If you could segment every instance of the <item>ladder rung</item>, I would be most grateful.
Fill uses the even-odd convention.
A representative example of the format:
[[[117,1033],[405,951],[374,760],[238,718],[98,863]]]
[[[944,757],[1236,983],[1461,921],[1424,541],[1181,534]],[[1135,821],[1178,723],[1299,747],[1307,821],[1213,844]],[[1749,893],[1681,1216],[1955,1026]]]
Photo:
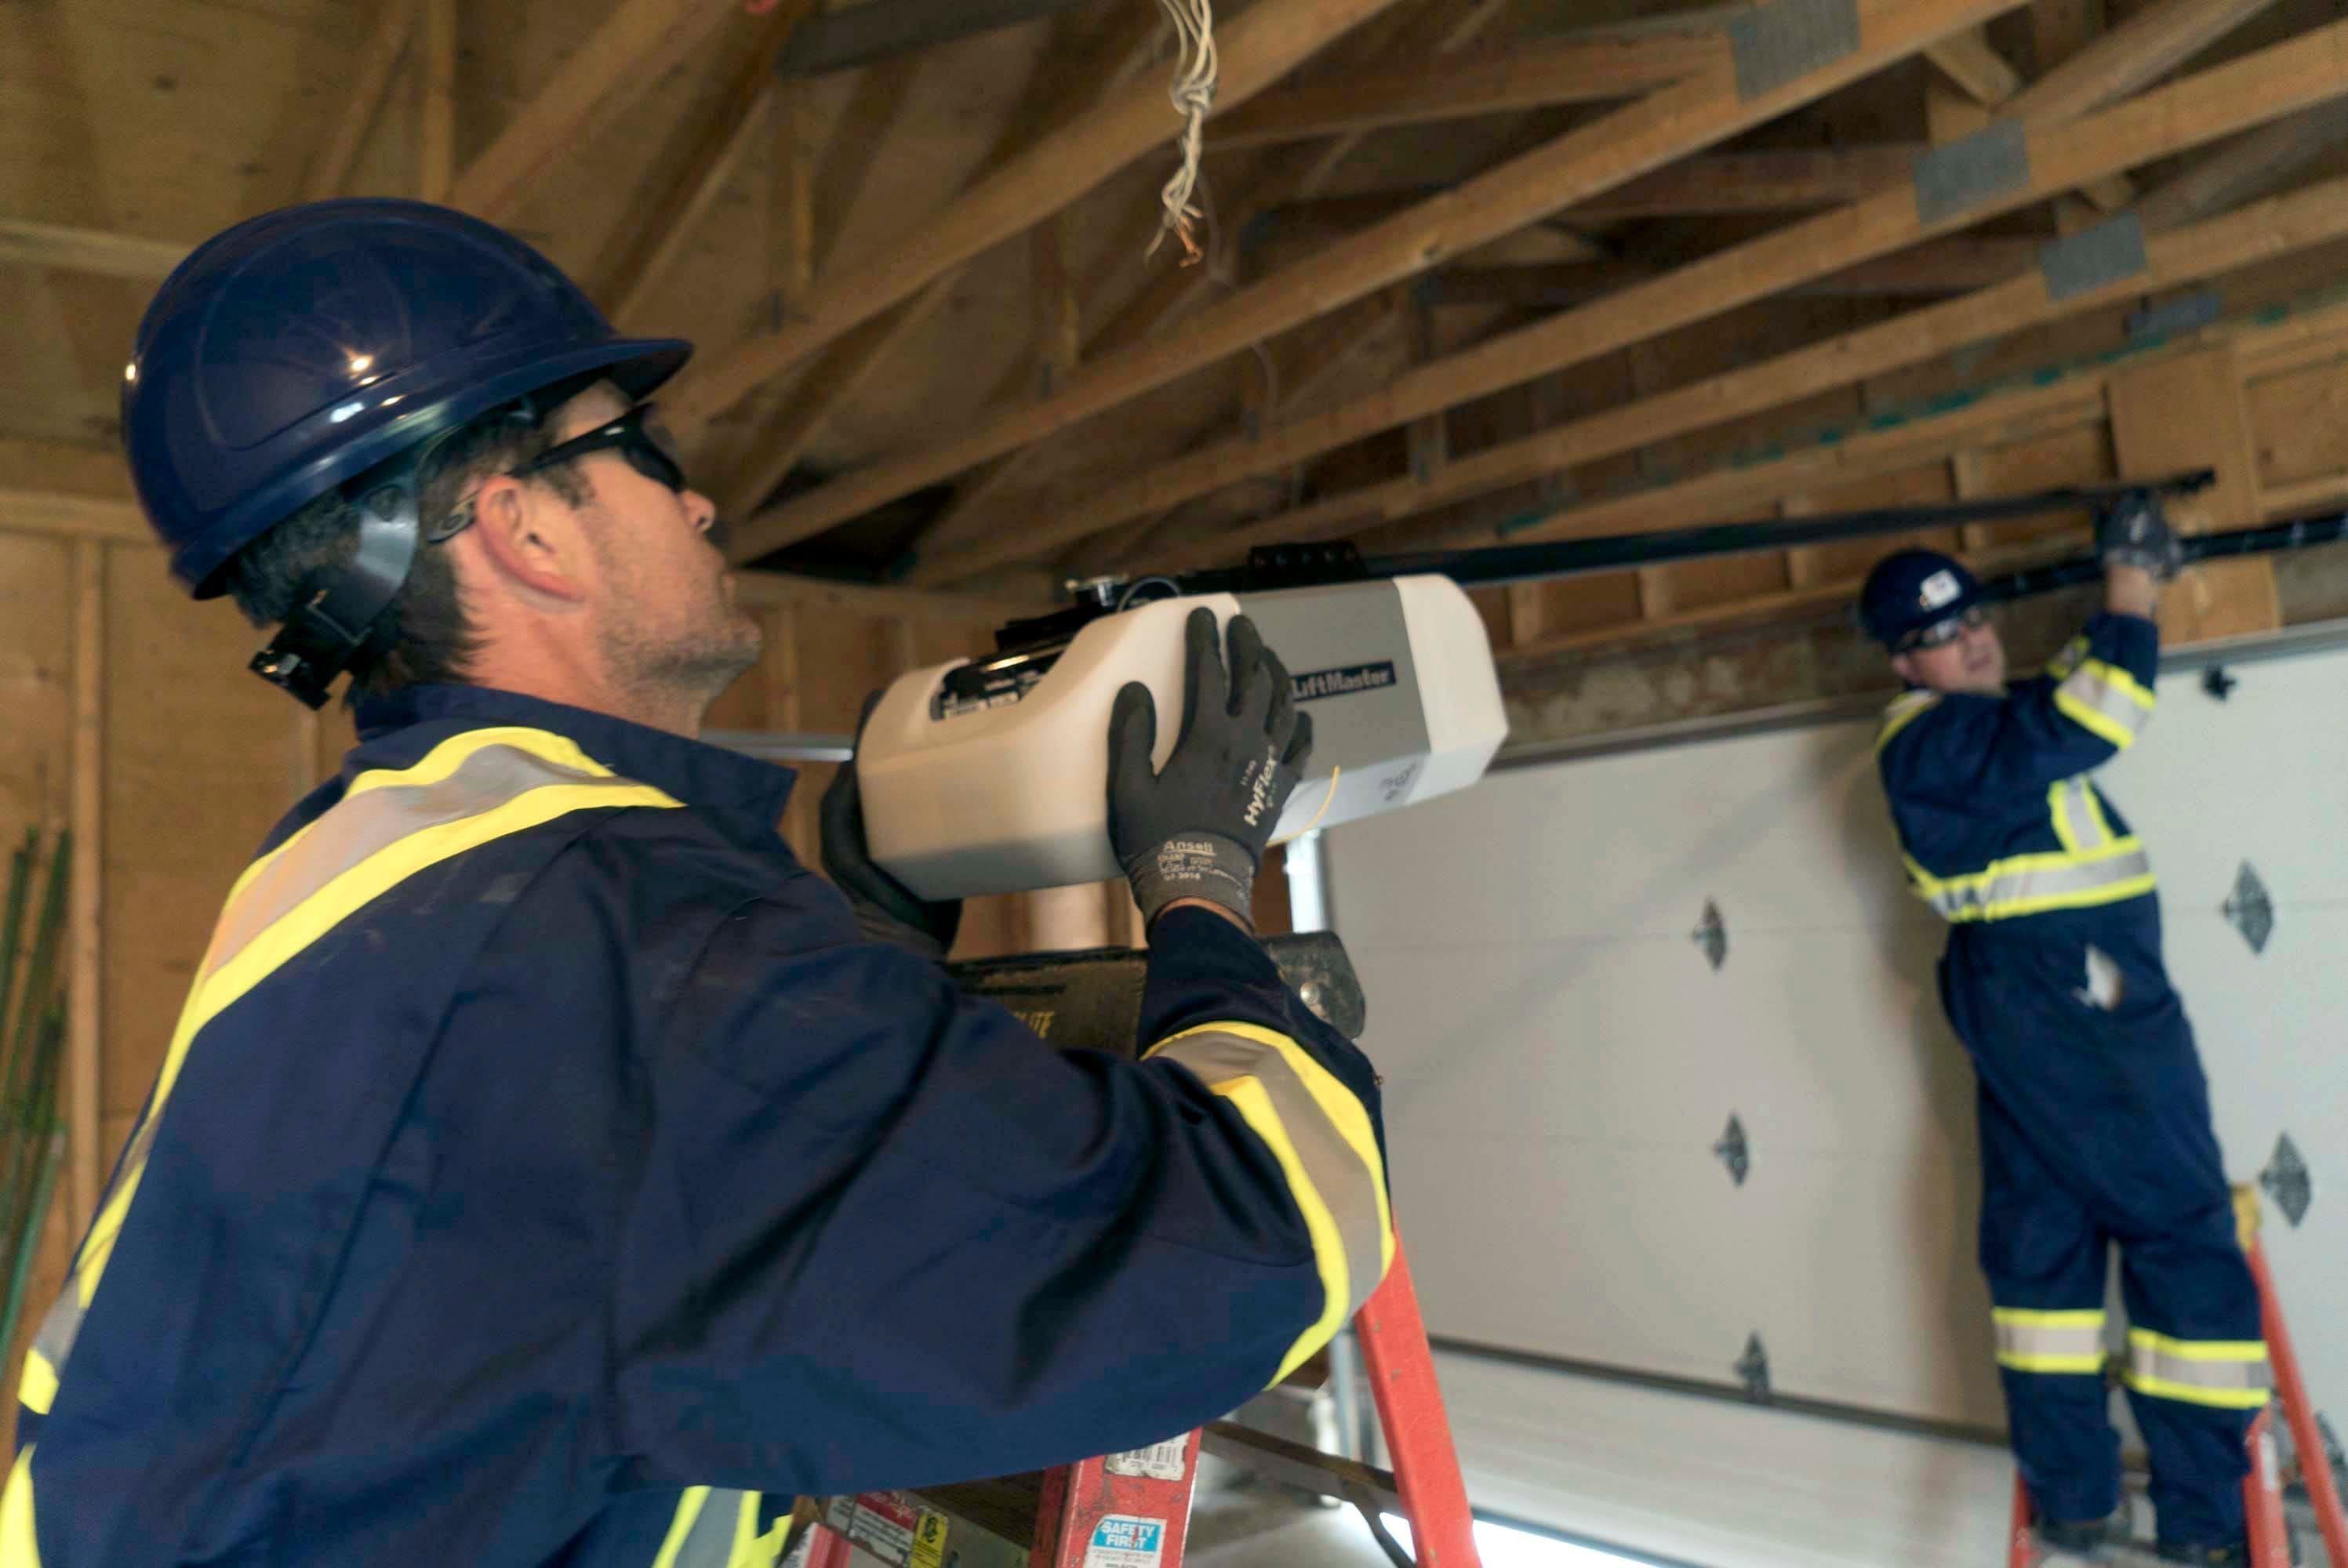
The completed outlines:
[[[1302,1443],[1226,1420],[1211,1423],[1202,1430],[1201,1448],[1208,1452],[1286,1486],[1367,1502],[1377,1508],[1400,1512],[1403,1506],[1396,1481],[1391,1471],[1315,1449]]]

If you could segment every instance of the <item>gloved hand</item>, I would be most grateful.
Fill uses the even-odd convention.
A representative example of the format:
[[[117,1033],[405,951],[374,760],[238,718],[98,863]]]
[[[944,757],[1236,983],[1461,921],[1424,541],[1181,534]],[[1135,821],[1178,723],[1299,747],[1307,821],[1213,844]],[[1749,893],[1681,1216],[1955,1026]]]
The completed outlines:
[[[941,962],[953,945],[963,908],[961,900],[924,901],[870,859],[854,754],[838,769],[819,804],[819,851],[825,872],[849,898],[860,928],[874,938],[892,943]],[[858,724],[856,752],[860,753],[862,733],[882,692],[876,691],[867,697]]]
[[[1112,710],[1109,738],[1108,818],[1112,842],[1147,922],[1180,897],[1205,898],[1229,909],[1251,931],[1251,895],[1262,856],[1313,748],[1311,718],[1296,712],[1289,673],[1245,615],[1229,622],[1230,671],[1226,674],[1213,611],[1201,606],[1186,621],[1186,677],[1181,732],[1162,772],[1152,771],[1157,719],[1150,691],[1138,682],[1120,689]]]
[[[2096,545],[2098,555],[2106,566],[2140,567],[2163,582],[2172,579],[2183,567],[2182,547],[2154,497],[2133,494],[2121,497],[2106,507],[2097,519]]]

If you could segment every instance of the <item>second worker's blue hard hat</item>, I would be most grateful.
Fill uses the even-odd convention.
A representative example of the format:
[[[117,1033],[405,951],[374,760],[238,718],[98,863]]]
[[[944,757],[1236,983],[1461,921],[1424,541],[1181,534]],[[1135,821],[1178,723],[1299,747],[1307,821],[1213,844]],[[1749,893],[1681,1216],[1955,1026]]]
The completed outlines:
[[[178,579],[199,600],[222,592],[220,569],[244,546],[319,497],[389,459],[512,400],[601,373],[638,400],[675,373],[691,354],[689,343],[620,337],[585,294],[538,251],[495,226],[448,208],[403,200],[339,199],[284,208],[237,224],[200,246],[167,277],[142,319],[121,396],[124,437],[133,484]]]
[[[1859,604],[1859,620],[1868,635],[1887,648],[1896,650],[1911,633],[1961,615],[1983,600],[1981,584],[1965,566],[1942,552],[1913,548],[1885,557],[1869,573],[1861,590]]]

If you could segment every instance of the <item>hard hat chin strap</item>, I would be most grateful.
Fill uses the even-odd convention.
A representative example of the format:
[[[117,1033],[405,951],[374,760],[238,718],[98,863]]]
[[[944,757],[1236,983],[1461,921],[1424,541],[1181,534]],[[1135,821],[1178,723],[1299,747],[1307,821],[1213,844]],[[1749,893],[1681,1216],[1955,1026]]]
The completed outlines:
[[[416,449],[370,473],[354,488],[360,518],[357,550],[348,562],[314,571],[304,580],[295,604],[272,641],[252,658],[250,668],[314,710],[324,706],[332,682],[355,661],[377,634],[384,614],[407,579],[420,539],[420,472],[427,447]]]

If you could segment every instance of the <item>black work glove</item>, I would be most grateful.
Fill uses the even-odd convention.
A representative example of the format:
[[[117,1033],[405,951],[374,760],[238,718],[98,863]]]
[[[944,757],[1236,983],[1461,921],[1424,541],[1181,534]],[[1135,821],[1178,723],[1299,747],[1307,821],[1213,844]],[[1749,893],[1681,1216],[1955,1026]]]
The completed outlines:
[[[1251,892],[1263,851],[1312,750],[1311,718],[1296,712],[1289,673],[1244,614],[1229,621],[1230,671],[1227,678],[1214,614],[1201,606],[1186,621],[1187,657],[1182,728],[1163,772],[1152,772],[1157,717],[1148,688],[1130,682],[1117,694],[1109,725],[1108,820],[1112,841],[1145,918],[1151,921],[1172,901],[1187,897],[1208,899],[1229,909],[1251,930]]]
[[[840,765],[819,804],[819,849],[824,871],[849,898],[860,928],[868,935],[942,962],[956,936],[963,907],[960,900],[926,902],[870,860],[867,845],[854,755]],[[859,719],[856,749],[860,753],[861,734],[882,692],[870,693]]]
[[[2183,566],[2182,547],[2156,498],[2147,495],[2130,494],[2109,504],[2097,519],[2096,551],[2106,566],[2138,567],[2150,572],[2163,583],[2175,578]]]

